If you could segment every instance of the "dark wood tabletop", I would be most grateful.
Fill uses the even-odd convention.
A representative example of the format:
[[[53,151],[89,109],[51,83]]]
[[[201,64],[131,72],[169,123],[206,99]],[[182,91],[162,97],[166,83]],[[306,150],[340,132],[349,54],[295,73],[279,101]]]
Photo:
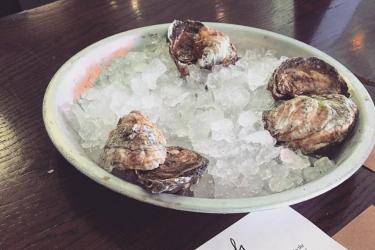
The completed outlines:
[[[248,1],[224,0],[196,1],[148,0],[115,1],[63,0],[32,10],[0,18],[0,249],[49,249],[53,248],[92,249],[194,249],[245,215],[241,214],[222,215],[218,214],[205,214],[177,211],[141,203],[118,194],[92,181],[79,172],[60,155],[49,140],[42,121],[42,102],[44,93],[51,78],[62,64],[81,49],[105,37],[137,27],[170,22],[174,19],[192,19],[239,24],[270,30],[292,37],[312,45],[336,58],[361,78],[375,100],[375,17],[375,0],[298,0],[294,1],[262,0]],[[363,167],[351,177],[336,188],[314,199],[292,206],[328,234],[333,235],[375,201],[375,174]]]

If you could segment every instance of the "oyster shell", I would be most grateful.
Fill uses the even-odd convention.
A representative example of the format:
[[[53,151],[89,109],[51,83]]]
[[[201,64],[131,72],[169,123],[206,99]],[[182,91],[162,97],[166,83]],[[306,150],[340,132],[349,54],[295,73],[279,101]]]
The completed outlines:
[[[300,149],[304,153],[311,153],[329,146],[343,141],[354,126],[356,121],[357,113],[357,107],[351,99],[339,94],[331,94],[322,96],[299,96],[281,103],[271,110],[263,113],[263,119],[265,123],[265,128],[280,142],[285,142],[286,145],[294,149]]]
[[[112,168],[125,169],[152,170],[156,168],[165,161],[166,155],[166,141],[164,136],[162,133],[145,115],[138,111],[133,111],[121,118],[118,123],[116,129],[112,130],[106,143],[102,157],[104,167],[111,171]]]
[[[338,73],[335,68],[323,61],[315,57],[305,58],[297,57],[295,58],[287,59],[274,71],[268,85],[268,90],[270,90],[275,99],[288,99],[300,95],[312,95],[335,94],[342,94],[349,97],[347,84]]]
[[[167,36],[169,44],[169,52],[182,76],[188,75],[188,65],[195,64],[202,68],[211,69],[212,66],[220,64],[225,65],[234,64],[237,59],[237,54],[236,49],[230,41],[229,37],[221,32],[215,30],[206,26],[198,21],[189,20],[183,21],[175,20],[169,27]]]
[[[167,156],[165,162],[158,168],[149,171],[135,170],[120,170],[114,169],[113,173],[121,178],[136,184],[140,185],[151,193],[164,193],[162,192],[172,193],[187,194],[191,185],[197,183],[207,166],[209,161],[198,153],[181,147],[173,146],[167,148]]]
[[[202,175],[208,164],[208,160],[196,152],[180,147],[172,146],[167,148],[167,156],[164,164],[161,164],[159,168],[149,171],[142,171],[136,170],[135,173],[138,178],[138,182],[147,190],[153,193],[161,193],[163,192],[174,193],[189,189],[190,185],[197,183],[200,176]]]

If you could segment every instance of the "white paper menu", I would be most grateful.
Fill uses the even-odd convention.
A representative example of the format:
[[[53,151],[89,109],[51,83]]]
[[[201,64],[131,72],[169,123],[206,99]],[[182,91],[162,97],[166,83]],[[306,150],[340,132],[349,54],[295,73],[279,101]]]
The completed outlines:
[[[250,213],[198,248],[198,250],[342,250],[346,249],[327,235],[312,223],[290,207],[275,209]]]

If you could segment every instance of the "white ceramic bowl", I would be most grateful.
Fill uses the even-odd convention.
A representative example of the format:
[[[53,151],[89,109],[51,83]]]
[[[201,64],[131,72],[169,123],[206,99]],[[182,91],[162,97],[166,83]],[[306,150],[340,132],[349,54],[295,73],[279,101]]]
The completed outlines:
[[[64,105],[72,103],[78,85],[84,84],[98,74],[98,65],[111,58],[125,53],[129,50],[134,49],[145,43],[145,35],[152,33],[166,34],[168,24],[157,25],[133,30],[118,34],[102,40],[86,48],[74,56],[61,67],[50,82],[45,94],[43,106],[43,118],[48,133],[53,143],[60,152],[73,166],[93,180],[115,191],[138,200],[160,206],[181,210],[212,213],[228,213],[245,212],[295,204],[321,194],[335,187],[351,176],[355,171],[359,169],[368,156],[374,145],[375,139],[375,110],[374,105],[367,91],[352,73],[336,60],[324,53],[310,46],[296,40],[268,31],[237,25],[214,23],[206,23],[210,26],[228,34],[236,46],[241,49],[252,48],[264,48],[276,50],[277,54],[289,56],[315,56],[334,66],[351,86],[352,97],[357,104],[359,109],[358,122],[353,134],[343,147],[335,160],[338,166],[333,171],[322,177],[307,184],[283,192],[260,197],[229,199],[210,199],[178,196],[170,194],[152,195],[146,192],[142,188],[122,180],[108,173],[87,157],[83,150],[80,146],[74,133],[64,119],[61,109]]]

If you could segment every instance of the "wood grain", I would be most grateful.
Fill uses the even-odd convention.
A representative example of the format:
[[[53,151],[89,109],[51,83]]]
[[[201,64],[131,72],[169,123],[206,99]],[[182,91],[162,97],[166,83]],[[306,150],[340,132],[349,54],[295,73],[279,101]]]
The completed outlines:
[[[53,3],[36,9],[5,17],[0,20],[0,249],[49,249],[54,248],[85,249],[191,249],[198,246],[243,216],[245,214],[221,215],[200,214],[176,211],[144,204],[117,194],[93,182],[78,172],[55,150],[44,129],[41,112],[43,95],[50,79],[63,63],[80,50],[94,42],[116,33],[143,26],[169,22],[175,19],[194,19],[232,23],[262,28],[297,38],[318,48],[333,56],[361,77],[375,81],[375,48],[373,44],[375,40],[375,2],[371,0],[356,1],[346,0],[252,1],[191,1],[151,0],[111,1],[67,0]],[[336,188],[317,198],[292,206],[331,236],[375,201],[375,175],[363,167],[348,180]],[[375,86],[364,85],[375,99]]]

